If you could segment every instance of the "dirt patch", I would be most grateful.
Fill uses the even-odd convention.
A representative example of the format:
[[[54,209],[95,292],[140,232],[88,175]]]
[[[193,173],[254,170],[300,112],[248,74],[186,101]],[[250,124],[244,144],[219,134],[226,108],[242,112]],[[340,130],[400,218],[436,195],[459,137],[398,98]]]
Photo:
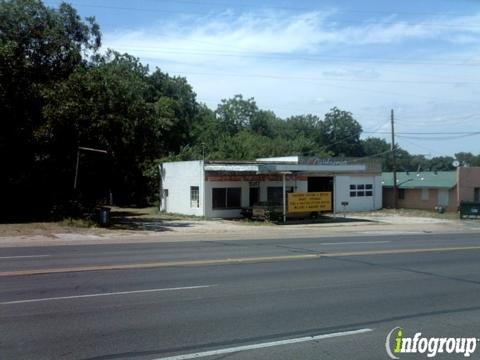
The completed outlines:
[[[438,213],[434,211],[425,210],[409,209],[381,209],[381,210],[365,212],[346,213],[347,216],[374,218],[384,217],[387,218],[428,218],[440,220],[458,220],[459,216],[457,212],[452,212]]]
[[[0,247],[19,246],[62,245],[108,243],[165,242],[175,241],[210,240],[258,239],[336,236],[378,235],[395,234],[462,232],[480,232],[480,221],[467,221],[415,216],[408,213],[397,214],[390,211],[383,211],[347,214],[348,221],[342,221],[343,215],[338,216],[331,221],[291,224],[287,226],[258,222],[235,220],[205,220],[201,218],[159,213],[154,209],[136,209],[114,208],[112,212],[112,226],[108,229],[96,227],[82,227],[86,224],[68,221],[47,223],[42,222],[25,224],[0,224]]]
[[[28,223],[0,224],[0,236],[33,236],[37,235],[46,236],[51,236],[53,237],[55,233],[96,233],[100,231],[95,228],[83,228],[74,226],[70,226],[59,222],[34,222],[32,223]]]

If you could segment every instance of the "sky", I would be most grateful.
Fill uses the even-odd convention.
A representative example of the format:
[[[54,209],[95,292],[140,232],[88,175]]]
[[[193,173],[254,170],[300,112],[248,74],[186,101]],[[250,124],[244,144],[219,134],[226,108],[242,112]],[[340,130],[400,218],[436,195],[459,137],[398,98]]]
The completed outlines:
[[[231,1],[225,0],[77,0],[70,3],[84,16],[95,16],[103,34],[103,47],[134,55],[153,70],[157,67],[167,73],[186,77],[196,93],[198,100],[215,109],[221,100],[241,93],[245,98],[253,97],[260,108],[271,110],[281,117],[310,113],[322,117],[334,106],[352,113],[364,130],[363,137],[376,136],[390,140],[390,110],[394,109],[398,145],[409,151],[429,157],[452,154],[463,151],[480,154],[480,0],[406,0],[398,1],[344,0],[326,1],[290,0],[266,1],[244,0]],[[58,0],[46,0],[46,5],[57,6]]]

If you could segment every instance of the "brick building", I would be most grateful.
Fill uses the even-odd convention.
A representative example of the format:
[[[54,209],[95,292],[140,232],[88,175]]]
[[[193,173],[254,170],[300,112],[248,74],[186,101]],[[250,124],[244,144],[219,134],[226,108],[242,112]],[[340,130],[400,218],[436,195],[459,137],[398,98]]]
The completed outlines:
[[[399,208],[432,210],[437,206],[442,206],[448,211],[457,211],[460,201],[473,201],[480,202],[480,167],[460,167],[455,171],[413,172],[397,172],[398,199],[397,204]],[[394,208],[393,189],[393,175],[390,171],[382,174],[383,196],[383,208]]]

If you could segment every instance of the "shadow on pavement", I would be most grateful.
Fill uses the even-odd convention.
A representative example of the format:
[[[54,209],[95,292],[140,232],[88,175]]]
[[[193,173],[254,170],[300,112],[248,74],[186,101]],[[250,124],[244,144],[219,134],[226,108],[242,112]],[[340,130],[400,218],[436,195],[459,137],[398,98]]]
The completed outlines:
[[[140,230],[162,232],[167,231],[171,231],[175,228],[182,228],[191,227],[193,224],[179,217],[177,218],[174,217],[166,219],[162,219],[157,217],[149,217],[149,212],[136,211],[120,210],[120,211],[111,211],[111,223],[109,228],[112,230],[133,230],[138,231]]]

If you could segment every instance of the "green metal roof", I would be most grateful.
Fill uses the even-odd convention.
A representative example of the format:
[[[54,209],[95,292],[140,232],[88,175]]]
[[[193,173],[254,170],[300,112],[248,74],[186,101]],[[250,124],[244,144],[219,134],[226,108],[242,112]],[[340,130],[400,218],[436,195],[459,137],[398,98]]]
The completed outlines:
[[[436,172],[397,172],[397,180],[398,188],[406,189],[423,188],[452,188],[456,185],[457,179],[456,171],[440,171]],[[393,172],[384,172],[382,175],[382,185],[385,187],[393,187]]]

